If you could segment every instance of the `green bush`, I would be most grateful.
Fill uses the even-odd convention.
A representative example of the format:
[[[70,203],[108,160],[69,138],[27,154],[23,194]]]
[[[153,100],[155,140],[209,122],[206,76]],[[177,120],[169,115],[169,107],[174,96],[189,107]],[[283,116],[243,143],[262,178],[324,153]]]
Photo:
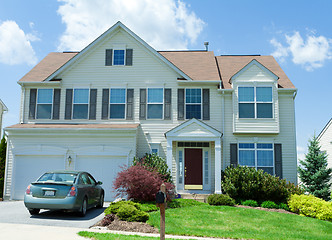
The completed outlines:
[[[224,179],[222,183],[222,187],[227,194],[234,199],[238,200],[241,199],[250,199],[258,201],[256,202],[268,201],[281,202],[286,203],[291,194],[301,194],[304,192],[299,188],[291,183],[287,182],[283,179],[279,179],[279,177],[273,176],[267,173],[262,170],[256,170],[256,169],[244,166],[237,166],[236,168],[232,167],[226,168],[224,174]]]
[[[188,207],[197,206],[206,205],[206,203],[201,202],[191,199],[173,199],[173,200],[167,203],[167,208],[179,208]]]
[[[276,209],[280,208],[278,206],[275,202],[271,201],[264,201],[263,203],[262,201],[261,207],[266,208],[272,209]]]
[[[106,216],[110,214],[116,214],[120,219],[120,220],[132,222],[146,222],[149,218],[149,214],[141,210],[141,204],[130,201],[118,201],[120,202],[111,203],[110,205],[104,212]]]
[[[160,209],[156,206],[156,202],[154,201],[152,202],[139,202],[140,204],[140,210],[144,211],[145,212],[150,212],[157,211]]]
[[[291,211],[300,215],[315,218],[322,220],[332,221],[332,202],[327,202],[323,200],[312,195],[299,195],[295,194],[290,197],[290,198],[288,202],[288,205]]]
[[[208,196],[208,204],[211,205],[221,205],[234,206],[235,204],[235,200],[230,197],[229,195],[225,194],[213,194]]]
[[[287,204],[285,203],[280,203],[278,206],[279,209],[283,209],[287,211],[289,211],[290,210]]]
[[[246,201],[241,201],[241,205],[254,207],[258,207],[260,205],[256,202],[258,201],[252,200],[244,200]]]

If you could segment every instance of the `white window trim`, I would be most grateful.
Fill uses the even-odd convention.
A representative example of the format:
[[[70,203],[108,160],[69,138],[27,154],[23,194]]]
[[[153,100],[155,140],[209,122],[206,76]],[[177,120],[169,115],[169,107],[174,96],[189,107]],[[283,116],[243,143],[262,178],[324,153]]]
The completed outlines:
[[[269,85],[260,85],[256,86],[248,85],[240,85],[237,87],[237,91],[238,113],[238,119],[246,119],[244,120],[253,119],[273,119],[275,118],[274,107],[274,90],[273,86]],[[257,87],[267,87],[271,88],[272,94],[272,98],[271,102],[257,102],[256,96],[257,97],[256,91]],[[272,105],[272,117],[270,118],[258,118],[257,115],[257,104],[259,103],[271,103]],[[240,118],[239,113],[240,112],[239,108],[239,104],[241,104],[242,103],[249,103],[254,104],[254,118]],[[254,88],[254,100],[252,101],[239,101],[239,88],[241,88],[242,87],[250,87]]]
[[[52,119],[53,113],[54,96],[54,89],[47,88],[43,89],[45,88],[39,88],[41,89],[37,89],[37,93],[36,106],[35,113],[36,119],[44,120],[51,119]],[[38,103],[38,100],[39,90],[52,90],[52,103]],[[50,118],[38,118],[37,112],[38,106],[39,105],[48,105],[51,104],[51,111]]]
[[[165,88],[163,87],[148,87],[150,88],[145,88],[147,89],[146,98],[146,119],[149,120],[163,120],[164,118],[164,108]],[[162,103],[149,103],[148,100],[149,89],[162,89],[163,95],[162,99]],[[149,118],[148,111],[148,105],[157,105],[155,104],[162,105],[162,117],[160,118]]]
[[[275,175],[275,160],[274,153],[275,155],[274,143],[272,142],[267,141],[259,142],[254,142],[240,141],[242,142],[238,142],[237,149],[238,147],[238,157],[237,162],[239,166],[247,166],[245,165],[240,165],[239,160],[240,153],[240,149],[239,144],[245,143],[248,144],[254,144],[254,148],[250,148],[244,149],[246,148],[241,148],[241,150],[254,150],[255,154],[255,166],[254,166],[256,170],[261,167],[272,167],[273,169],[273,175]],[[261,151],[270,151],[272,150],[272,166],[258,166],[257,162],[258,160],[257,154],[258,150]],[[257,144],[272,144],[272,149],[264,149],[257,148]]]
[[[87,120],[89,119],[89,115],[90,99],[90,93],[91,89],[89,88],[73,88],[72,101],[72,119],[79,120]],[[88,106],[87,118],[74,118],[74,106],[75,104],[78,105],[85,105],[87,104]],[[88,90],[88,103],[75,103],[74,102],[75,96],[74,98],[75,92],[75,90]]]
[[[127,88],[125,87],[110,87],[109,90],[109,114],[108,118],[111,120],[121,120],[126,119],[127,109]],[[111,89],[124,89],[125,91],[125,103],[112,103],[110,102],[111,96]],[[124,117],[122,118],[111,118],[110,115],[110,106],[113,104],[124,104],[125,106]]]
[[[121,47],[121,48],[119,47],[115,47],[117,48],[113,48],[112,51],[112,65],[115,66],[126,66],[126,48]],[[124,64],[114,64],[115,53],[113,52],[116,50],[124,50]]]
[[[194,87],[190,88],[185,88],[184,99],[184,106],[185,104],[184,109],[185,107],[184,112],[185,118],[186,120],[190,118],[187,118],[186,104],[187,105],[196,105],[200,104],[201,108],[200,107],[201,112],[201,116],[200,120],[204,119],[203,118],[203,92],[202,88],[197,88]],[[186,98],[186,90],[188,89],[200,89],[201,93],[201,102],[199,103],[187,103]]]

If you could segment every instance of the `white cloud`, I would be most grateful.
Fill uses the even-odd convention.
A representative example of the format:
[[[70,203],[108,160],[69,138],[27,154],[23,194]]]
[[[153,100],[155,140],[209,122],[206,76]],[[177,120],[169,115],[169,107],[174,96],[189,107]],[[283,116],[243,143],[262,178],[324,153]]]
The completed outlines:
[[[27,34],[19,27],[15,21],[8,20],[1,23],[0,28],[0,62],[2,63],[11,65],[27,63],[27,64],[32,65],[36,64],[37,60],[36,54],[31,45],[31,42],[39,40],[34,34]]]
[[[303,39],[299,32],[296,32],[292,35],[285,35],[287,46],[283,45],[275,39],[273,39],[269,42],[277,49],[271,54],[282,61],[290,54],[292,58],[293,63],[303,66],[307,71],[312,71],[323,66],[326,60],[332,59],[332,40],[322,36],[317,37],[311,34],[312,35],[308,35],[306,40]]]
[[[98,0],[94,1],[88,0],[57,0],[63,3],[59,8],[58,11],[62,18],[62,22],[66,24],[66,29],[60,40],[58,51],[69,50],[81,50],[106,30],[118,21],[120,21],[133,31],[153,47],[158,50],[173,49],[187,49],[189,43],[193,43],[197,38],[203,29],[205,23],[195,15],[195,13],[189,10],[186,4],[179,0],[139,0]]]

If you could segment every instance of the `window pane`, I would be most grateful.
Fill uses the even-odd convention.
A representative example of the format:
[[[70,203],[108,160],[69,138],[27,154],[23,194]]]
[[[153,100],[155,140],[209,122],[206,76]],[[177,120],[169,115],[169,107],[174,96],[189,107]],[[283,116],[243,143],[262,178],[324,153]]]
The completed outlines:
[[[201,89],[186,89],[186,103],[201,103]]]
[[[125,104],[111,104],[110,107],[110,118],[113,119],[121,119],[125,118]]]
[[[257,170],[260,169],[261,169],[265,172],[270,173],[268,174],[274,175],[273,168],[274,167],[258,167]]]
[[[88,117],[88,104],[74,104],[73,107],[73,119],[87,119]]]
[[[255,151],[253,150],[240,150],[239,153],[239,165],[249,166],[251,167],[255,167]]]
[[[199,105],[194,104],[196,105],[186,105],[186,119],[196,118],[197,119],[201,119],[201,107],[200,103]]]
[[[154,89],[148,89],[148,103],[163,103],[163,89],[161,88],[158,88]]]
[[[74,103],[83,103],[88,104],[89,98],[89,89],[74,89]]]
[[[239,148],[253,148],[251,149],[255,148],[254,143],[239,143]]]
[[[38,89],[38,96],[37,103],[48,103],[52,104],[53,93],[53,89]]]
[[[273,117],[272,110],[272,103],[257,103],[257,118],[271,118]]]
[[[148,104],[147,109],[147,118],[150,119],[162,119],[162,115],[163,105],[161,104]]]
[[[151,149],[152,154],[158,155],[158,149],[152,148],[154,149]]]
[[[125,51],[123,50],[114,50],[114,54],[113,63],[115,65],[124,65],[124,59]]]
[[[256,100],[260,102],[272,102],[272,88],[270,87],[256,87]]]
[[[257,148],[262,149],[272,149],[273,148],[272,144],[268,143],[257,143]]]
[[[39,119],[51,119],[52,105],[53,104],[38,104],[37,107],[37,114],[36,118]]]
[[[239,87],[238,90],[238,94],[239,102],[246,101],[254,101],[254,87]]]
[[[257,165],[260,166],[273,166],[273,151],[269,151],[265,150],[266,151],[258,150],[257,153]]]
[[[183,157],[182,151],[179,151],[179,169],[178,167],[179,171],[179,183],[182,184],[183,180],[182,182],[183,176],[183,159],[182,155]]]
[[[255,116],[254,103],[239,103],[239,118],[254,118]]]
[[[110,103],[125,103],[125,89],[110,89]]]
[[[208,184],[209,183],[208,179],[209,181],[209,176],[208,161],[208,151],[205,151],[204,154],[204,177],[205,181],[204,179],[205,184]]]

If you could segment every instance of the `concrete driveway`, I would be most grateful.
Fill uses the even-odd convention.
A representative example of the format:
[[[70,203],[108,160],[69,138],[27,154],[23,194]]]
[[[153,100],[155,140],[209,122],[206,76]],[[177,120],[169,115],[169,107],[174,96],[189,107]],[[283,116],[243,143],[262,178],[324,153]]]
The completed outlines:
[[[41,210],[40,214],[32,217],[25,207],[23,201],[0,201],[0,223],[19,224],[39,225],[50,226],[65,227],[84,228],[88,228],[96,223],[104,217],[104,213],[103,212],[110,203],[104,203],[104,208],[98,209],[94,208],[87,211],[86,217],[78,217],[75,213],[56,211],[51,211]]]

